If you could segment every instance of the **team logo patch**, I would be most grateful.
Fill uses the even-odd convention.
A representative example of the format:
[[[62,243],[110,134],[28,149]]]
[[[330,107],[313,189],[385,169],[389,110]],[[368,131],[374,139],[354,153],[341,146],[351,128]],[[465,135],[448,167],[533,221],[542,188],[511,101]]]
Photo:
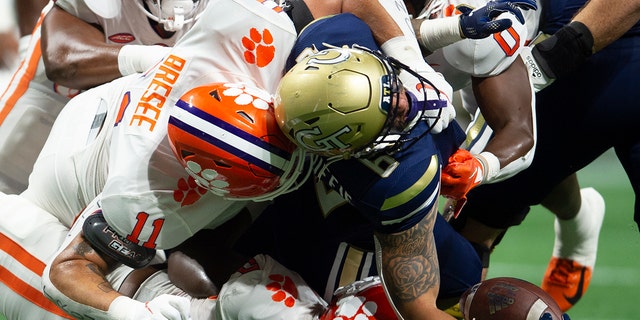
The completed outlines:
[[[267,289],[274,292],[271,298],[275,302],[279,302],[283,303],[286,307],[291,308],[295,305],[295,303],[298,298],[298,291],[296,286],[293,280],[287,276],[280,274],[272,274],[268,276],[272,282],[268,283],[266,286]]]
[[[255,28],[250,28],[249,35],[242,38],[242,44],[245,49],[244,56],[246,62],[257,65],[259,67],[265,67],[275,58],[275,47],[273,44],[274,39],[271,33],[268,29],[265,29],[261,32]]]
[[[206,189],[197,184],[193,177],[190,176],[186,179],[182,178],[178,181],[178,185],[176,190],[174,190],[174,201],[181,203],[181,206],[191,205],[201,198],[207,191]]]
[[[113,34],[108,37],[109,41],[116,43],[129,43],[134,41],[136,37],[129,33],[119,33],[117,34]]]

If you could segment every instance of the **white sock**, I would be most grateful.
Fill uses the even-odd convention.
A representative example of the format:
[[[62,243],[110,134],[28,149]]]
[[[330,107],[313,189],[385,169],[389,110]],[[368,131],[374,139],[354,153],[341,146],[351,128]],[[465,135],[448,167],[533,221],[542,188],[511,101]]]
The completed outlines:
[[[604,216],[605,208],[604,198],[593,188],[582,188],[581,193],[582,200],[580,210],[574,218],[566,220],[555,218],[555,238],[553,256],[573,260],[583,265],[593,268],[595,264],[596,258],[599,234]]]

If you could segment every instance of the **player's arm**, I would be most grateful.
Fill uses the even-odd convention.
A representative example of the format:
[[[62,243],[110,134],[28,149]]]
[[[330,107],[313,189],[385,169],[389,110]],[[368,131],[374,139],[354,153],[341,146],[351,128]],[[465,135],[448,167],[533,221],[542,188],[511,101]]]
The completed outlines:
[[[55,5],[45,17],[42,26],[42,33],[41,42],[43,59],[47,76],[51,80],[67,87],[79,89],[87,89],[110,81],[122,76],[118,67],[118,55],[121,45],[109,44],[105,42],[105,36],[102,31]]]
[[[640,0],[619,1],[614,3],[606,0],[590,0],[576,15],[573,20],[581,22],[587,26],[594,38],[593,50],[595,53],[617,39],[640,20]]]
[[[461,149],[455,152],[449,159],[449,163],[442,170],[442,194],[457,201],[452,209],[455,217],[466,201],[466,194],[473,188],[482,183],[491,183],[500,181],[508,178],[527,168],[532,162],[535,151],[535,143],[536,137],[533,93],[530,84],[526,67],[521,59],[515,59],[511,65],[500,74],[489,77],[472,77],[472,85],[475,98],[487,125],[492,129],[494,134],[480,154],[473,154]]]
[[[15,2],[20,36],[24,36],[32,33],[37,21],[40,17],[41,11],[47,4],[50,1],[46,0],[20,0]]]
[[[422,47],[429,53],[463,39],[482,39],[507,29],[512,25],[512,19],[503,18],[498,18],[502,13],[509,12],[521,23],[525,21],[521,10],[537,9],[537,3],[533,0],[494,0],[488,2],[485,6],[477,8],[473,8],[467,5],[461,4],[456,7],[458,14],[453,16],[431,19],[428,17],[419,17],[411,21],[415,32]]]
[[[434,206],[429,213],[418,223],[409,229],[397,233],[385,234],[377,232],[376,237],[381,255],[380,263],[382,272],[381,276],[385,287],[393,303],[404,319],[455,319],[436,307],[436,300],[440,283],[438,262],[433,233],[433,229],[438,206]]]
[[[78,234],[64,250],[55,258],[51,264],[49,272],[49,278],[52,284],[61,292],[70,299],[80,304],[86,305],[106,312],[113,300],[120,296],[120,295],[111,285],[106,279],[106,274],[118,264],[117,261],[101,255],[95,250],[92,247],[81,234]],[[46,294],[50,293],[45,286]]]
[[[106,42],[104,33],[100,30],[55,5],[43,20],[41,42],[44,62],[47,76],[50,80],[71,88],[80,89],[87,89],[113,80],[122,76],[145,71],[163,58],[170,48],[158,45],[128,45],[110,44]]]
[[[612,3],[607,1],[598,0],[588,2],[576,15],[572,21],[561,28],[548,38],[535,45],[531,51],[538,68],[542,69],[546,77],[554,79],[570,73],[578,68],[593,54],[613,42],[621,36],[640,20],[640,1],[636,0]]]
[[[500,169],[504,169],[507,165],[520,161],[527,156],[533,149],[535,143],[533,105],[533,98],[526,67],[521,59],[515,59],[513,63],[504,71],[498,75],[484,78],[472,77],[473,91],[483,116],[494,132],[494,136],[487,144],[484,151],[489,152],[496,156],[500,164]],[[503,180],[506,173],[500,173],[492,177],[495,181]]]
[[[112,236],[113,242],[109,243],[96,244],[95,240],[100,238],[107,240],[113,233],[98,224],[94,224],[94,231],[99,234],[93,236],[93,243],[84,235],[88,228],[83,216],[76,224],[70,233],[72,238],[47,266],[43,274],[43,291],[51,300],[68,313],[79,319],[110,319],[131,320],[144,319],[161,316],[165,319],[187,319],[189,312],[189,303],[188,298],[164,294],[157,297],[145,303],[134,300],[117,292],[107,280],[106,275],[121,263],[104,253],[105,248],[110,248],[119,253],[126,252],[131,252],[119,238]],[[130,256],[138,256],[135,251]]]

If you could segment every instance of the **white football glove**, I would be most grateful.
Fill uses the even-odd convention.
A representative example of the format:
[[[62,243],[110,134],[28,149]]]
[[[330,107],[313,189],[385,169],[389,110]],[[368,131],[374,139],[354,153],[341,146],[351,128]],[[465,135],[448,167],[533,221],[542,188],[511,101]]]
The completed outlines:
[[[121,296],[115,299],[109,307],[108,313],[113,319],[126,320],[185,320],[190,319],[190,303],[189,298],[166,294],[163,294],[145,303],[134,300],[125,296]]]
[[[119,50],[118,59],[118,68],[123,76],[146,71],[164,59],[165,55],[171,51],[172,48],[158,45],[125,45]]]
[[[407,91],[411,92],[420,101],[424,101],[424,95],[423,90],[426,90],[428,100],[442,100],[446,101],[446,108],[431,110],[426,110],[423,114],[431,128],[431,133],[436,134],[446,129],[451,121],[455,119],[456,113],[455,109],[449,98],[452,94],[452,89],[450,84],[446,82],[441,74],[431,70],[422,72],[418,71],[419,74],[429,81],[441,92],[439,97],[434,89],[429,87],[423,88],[423,84],[416,77],[405,70],[401,70],[398,77]]]
[[[524,46],[520,52],[520,56],[528,70],[529,78],[536,93],[553,83],[554,79],[547,77],[538,64],[532,53],[533,46]]]

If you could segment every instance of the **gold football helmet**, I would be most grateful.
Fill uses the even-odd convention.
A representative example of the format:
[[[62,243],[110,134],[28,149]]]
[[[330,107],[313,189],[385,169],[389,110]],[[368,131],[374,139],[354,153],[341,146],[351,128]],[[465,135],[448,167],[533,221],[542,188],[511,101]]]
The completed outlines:
[[[400,85],[395,72],[387,59],[365,48],[344,48],[329,48],[312,54],[301,60],[285,74],[278,87],[275,100],[275,114],[279,125],[292,141],[301,147],[314,153],[329,157],[338,156],[346,157],[366,155],[376,150],[376,146],[386,140],[380,137],[388,135],[396,108],[392,107],[392,103],[397,103]]]

